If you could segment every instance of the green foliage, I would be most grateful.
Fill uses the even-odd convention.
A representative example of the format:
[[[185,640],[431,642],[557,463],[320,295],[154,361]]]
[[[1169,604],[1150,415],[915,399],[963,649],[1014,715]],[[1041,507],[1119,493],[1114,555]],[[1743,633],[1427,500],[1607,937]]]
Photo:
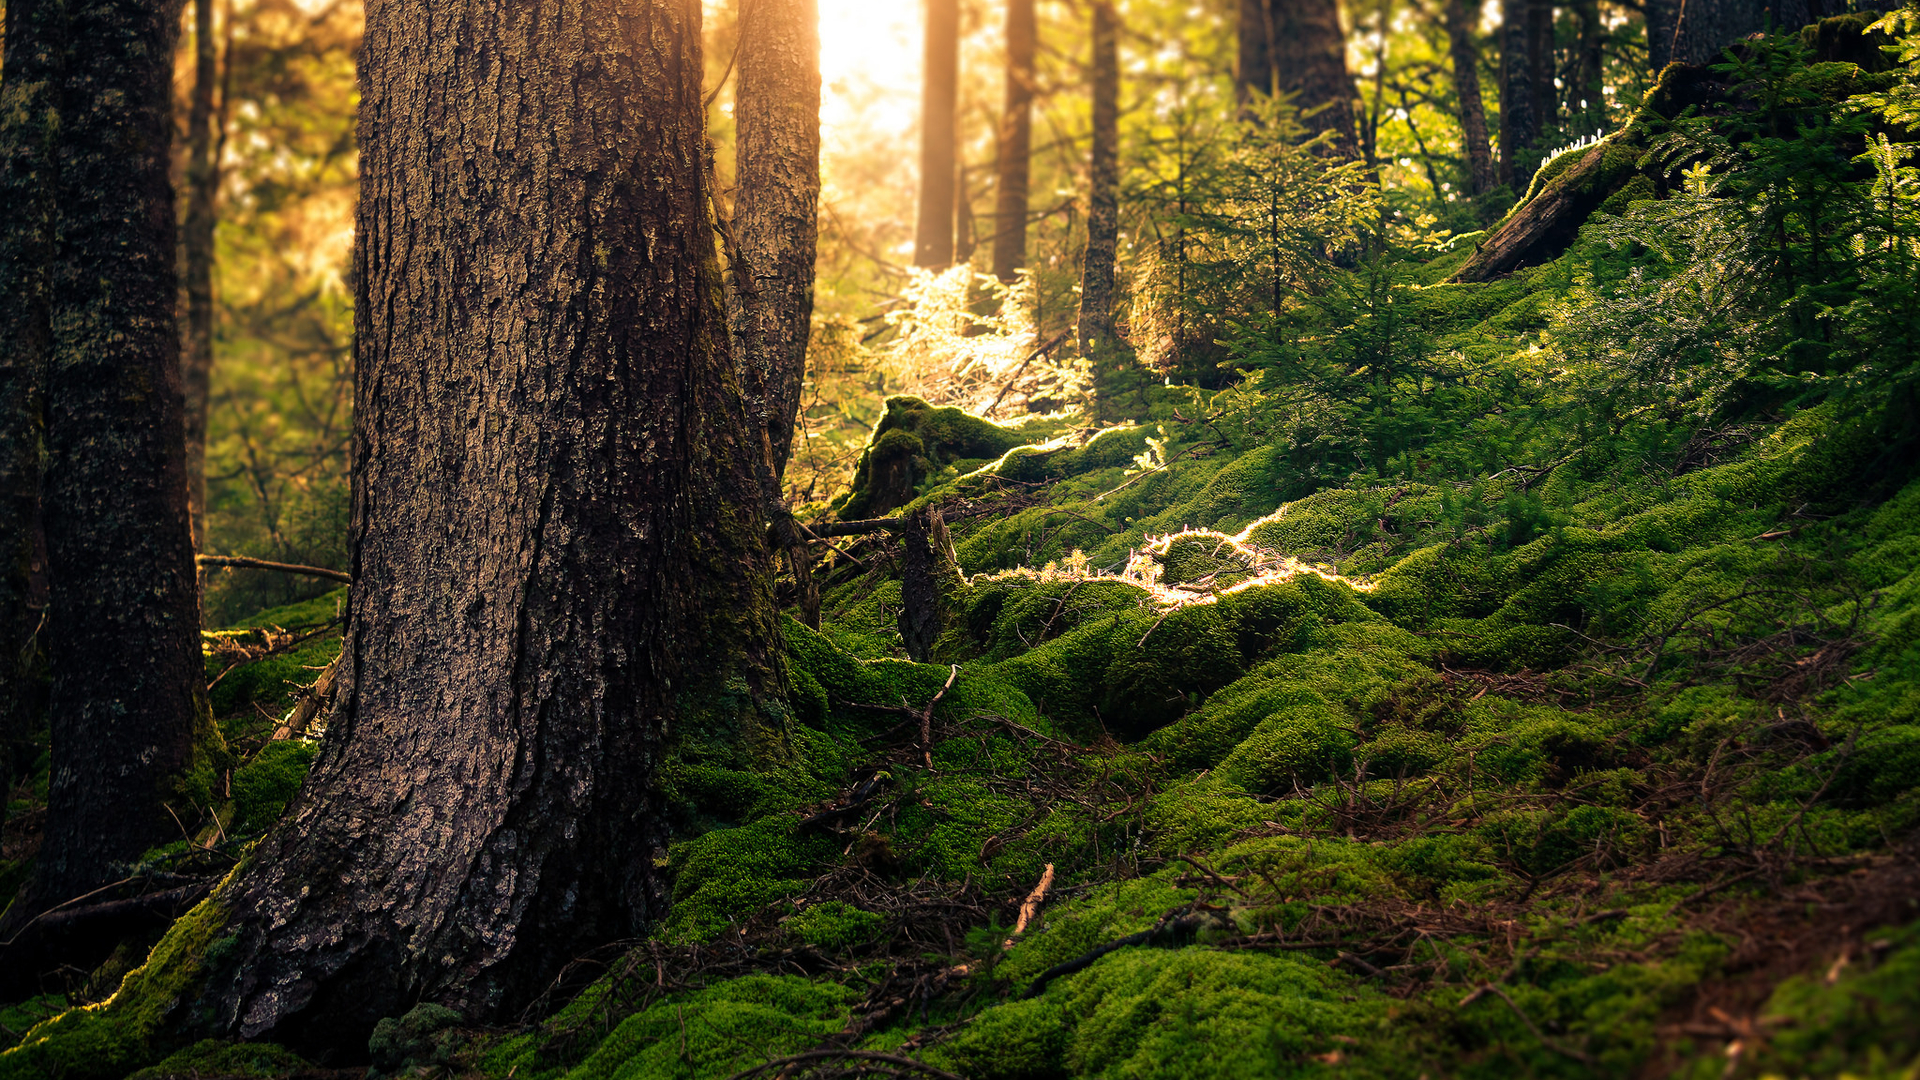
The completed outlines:
[[[249,835],[263,832],[279,818],[303,781],[317,753],[317,745],[304,741],[283,740],[269,743],[253,759],[234,771],[232,777],[233,820],[230,827],[236,834]]]
[[[448,1065],[462,1038],[456,1030],[462,1019],[458,1012],[432,1003],[421,1003],[399,1018],[387,1017],[377,1022],[367,1044],[372,1067],[369,1075],[392,1074],[418,1068]]]
[[[292,1052],[274,1044],[231,1043],[223,1040],[208,1039],[172,1054],[157,1064],[135,1072],[126,1080],[200,1080],[204,1077],[217,1077],[227,1080],[259,1078],[263,1080],[283,1080],[311,1072],[314,1066]]]

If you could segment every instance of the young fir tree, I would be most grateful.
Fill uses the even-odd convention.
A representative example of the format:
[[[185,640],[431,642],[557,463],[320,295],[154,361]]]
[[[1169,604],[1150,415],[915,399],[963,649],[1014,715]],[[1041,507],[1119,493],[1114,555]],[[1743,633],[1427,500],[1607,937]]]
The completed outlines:
[[[208,973],[207,1002],[229,1032],[314,1047],[354,1045],[379,1019],[431,1000],[481,1020],[510,1015],[585,947],[642,933],[665,909],[661,866],[668,833],[656,780],[673,738],[700,737],[761,760],[783,752],[768,718],[785,682],[766,554],[761,423],[744,401],[728,342],[707,186],[699,0],[579,0],[558,16],[500,0],[378,0],[368,6],[359,121],[362,186],[356,229],[357,404],[350,606],[335,709],[325,747],[295,804],[224,894],[232,946]]]

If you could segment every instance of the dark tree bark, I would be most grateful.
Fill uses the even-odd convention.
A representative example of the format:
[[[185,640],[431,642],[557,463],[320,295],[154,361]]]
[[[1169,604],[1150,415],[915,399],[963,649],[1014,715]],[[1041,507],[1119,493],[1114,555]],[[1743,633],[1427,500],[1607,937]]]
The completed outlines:
[[[1557,122],[1558,91],[1555,85],[1556,72],[1554,22],[1554,8],[1552,0],[1528,0],[1526,12],[1527,58],[1532,95],[1532,109],[1537,132],[1544,132]]]
[[[170,176],[172,57],[178,30],[177,6],[136,0],[100,0],[65,8],[63,71],[55,82],[58,114],[55,248],[49,267],[51,345],[45,385],[46,451],[42,506],[50,585],[46,646],[49,659],[52,766],[47,828],[32,890],[38,902],[65,900],[117,879],[142,851],[178,831],[161,804],[170,782],[190,761],[196,721],[205,714],[195,573],[187,507],[178,333],[175,206]]]
[[[1444,12],[1452,66],[1452,75],[1467,162],[1470,193],[1477,196],[1491,190],[1497,182],[1479,77],[1479,52],[1475,39],[1475,18],[1469,12],[1464,0],[1447,0]]]
[[[205,1002],[227,1032],[310,1048],[362,1043],[376,1020],[433,1000],[485,1022],[522,1005],[583,948],[642,933],[665,908],[660,869],[667,833],[654,776],[675,738],[698,737],[766,757],[784,752],[769,718],[785,684],[766,548],[764,429],[745,401],[728,343],[707,187],[699,0],[565,0],[550,9],[495,0],[377,0],[369,4],[360,73],[361,194],[356,225],[356,411],[351,600],[335,708],[321,755],[288,816],[223,895],[234,947],[208,976]]]
[[[1719,62],[1724,49],[1747,35],[1764,30],[1768,24],[1769,0],[1647,0],[1646,17],[1651,68],[1656,75],[1670,63],[1711,64]],[[1810,4],[1790,12],[1797,28],[1803,12],[1812,9]]]
[[[1335,152],[1348,157],[1358,152],[1353,111],[1354,88],[1345,63],[1345,36],[1341,27],[1337,0],[1270,0],[1269,24],[1272,28],[1271,51],[1275,82],[1280,92],[1293,94],[1304,127],[1313,135],[1332,131]]]
[[[959,53],[959,0],[928,0],[924,49],[919,196],[915,243],[915,266],[933,269],[945,268],[954,262],[954,239]]]
[[[195,551],[205,549],[206,480],[205,471],[215,319],[213,292],[214,249],[219,163],[215,160],[214,97],[219,68],[214,40],[213,0],[194,0],[195,72],[188,117],[187,204],[182,240],[184,289],[186,296],[184,338],[181,364],[184,389],[187,493]]]
[[[1026,262],[1027,219],[1031,160],[1032,103],[1035,93],[1035,59],[1037,36],[1034,0],[1008,0],[1005,32],[1007,57],[1004,105],[998,135],[995,231],[993,250],[993,273],[1002,282],[1012,282]]]
[[[1532,103],[1533,99],[1526,20],[1530,0],[1502,0],[1501,58],[1500,63],[1500,169],[1503,182],[1518,189],[1530,178],[1526,173],[1538,135],[1538,129]]]
[[[39,633],[46,597],[40,513],[43,425],[42,396],[51,332],[47,269],[52,257],[52,227],[54,102],[50,99],[58,70],[59,29],[54,20],[60,6],[50,0],[10,0],[5,7],[4,58],[0,60],[0,205],[7,208],[0,216],[0,782],[8,787],[32,762],[30,739],[44,716],[45,680],[40,658]]]
[[[1238,24],[1238,57],[1235,83],[1237,99],[1243,104],[1251,100],[1252,93],[1273,94],[1275,90],[1272,48],[1273,32],[1270,0],[1240,0]]]
[[[1093,0],[1092,9],[1091,106],[1091,141],[1086,251],[1084,255],[1077,329],[1080,354],[1096,360],[1096,392],[1105,370],[1099,358],[1113,354],[1117,345],[1112,315],[1115,300],[1118,223],[1118,129],[1119,72],[1117,53],[1119,22],[1111,0]]]
[[[734,275],[739,286],[731,314],[737,344],[750,379],[760,384],[775,479],[782,476],[790,455],[805,372],[815,276],[820,143],[820,86],[817,0],[755,0],[744,7],[738,58],[739,78],[735,105],[737,186],[732,225],[744,273]]]
[[[1566,89],[1565,108],[1570,124],[1578,123],[1580,136],[1602,132],[1607,127],[1604,95],[1602,50],[1605,30],[1597,0],[1576,0],[1573,9],[1578,26],[1572,77]]]

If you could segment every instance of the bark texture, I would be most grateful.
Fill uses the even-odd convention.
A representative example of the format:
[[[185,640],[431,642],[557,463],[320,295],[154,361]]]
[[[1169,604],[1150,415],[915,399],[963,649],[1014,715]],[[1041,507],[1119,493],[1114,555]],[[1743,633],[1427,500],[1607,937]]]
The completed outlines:
[[[172,59],[178,30],[177,5],[136,0],[100,0],[65,7],[66,52],[59,87],[55,250],[49,269],[51,346],[45,383],[46,451],[42,509],[51,587],[45,639],[51,675],[52,760],[47,829],[36,872],[35,897],[62,901],[124,876],[123,868],[154,843],[178,832],[160,805],[171,781],[189,763],[196,720],[204,709],[195,570],[186,503],[178,337],[175,208],[170,173]]]
[[[959,0],[927,0],[923,64],[919,198],[915,239],[915,266],[939,270],[954,262],[959,44]]]
[[[1449,42],[1453,83],[1463,137],[1463,147],[1467,160],[1470,193],[1477,196],[1491,190],[1498,182],[1490,143],[1479,77],[1479,52],[1475,37],[1475,14],[1470,14],[1464,0],[1447,0],[1444,15]]]
[[[1035,60],[1037,33],[1034,0],[1008,0],[1005,32],[1006,50],[1005,96],[998,141],[995,228],[992,268],[999,281],[1012,282],[1026,262],[1027,219],[1031,164],[1032,103],[1035,95]]]
[[[308,1048],[362,1044],[376,1020],[434,1000],[481,1022],[508,1014],[584,947],[643,932],[665,904],[658,864],[667,838],[653,777],[674,740],[699,739],[780,752],[766,711],[785,688],[770,590],[763,493],[764,429],[745,403],[728,343],[706,183],[700,0],[377,0],[369,4],[360,73],[361,194],[356,227],[356,410],[349,622],[328,738],[299,799],[226,894],[234,943],[203,1001],[226,1032]]]
[[[1705,64],[1719,63],[1723,49],[1747,35],[1764,30],[1769,22],[1769,0],[1648,0],[1646,14],[1649,52],[1652,70],[1656,75],[1670,63]],[[1806,13],[1813,10],[1812,3],[1797,2],[1780,12],[1793,29],[1812,19]]]
[[[1502,182],[1517,188],[1525,183],[1539,131],[1533,107],[1533,87],[1528,53],[1527,16],[1530,0],[1502,0],[1500,83],[1500,169]]]
[[[182,358],[187,494],[195,551],[205,550],[206,483],[205,464],[210,396],[210,379],[214,361],[214,300],[213,296],[214,242],[219,171],[215,158],[214,97],[219,68],[214,40],[213,0],[194,0],[194,79],[188,117],[187,205],[182,238],[182,275],[186,301]]]
[[[1543,132],[1557,123],[1558,93],[1555,83],[1556,74],[1554,30],[1554,8],[1552,0],[1526,0],[1527,59],[1532,96],[1532,109],[1537,131]]]
[[[814,291],[820,178],[820,92],[817,0],[756,0],[743,8],[735,111],[737,186],[732,225],[743,272],[734,274],[737,293],[731,315],[739,357],[762,396],[775,480],[782,476],[791,452],[804,378]]]
[[[1354,89],[1346,64],[1345,36],[1341,27],[1337,0],[1270,0],[1269,24],[1272,28],[1271,54],[1278,91],[1293,95],[1304,127],[1312,134],[1333,131],[1335,152],[1350,157],[1357,149],[1353,107]]]
[[[53,0],[12,0],[5,6],[4,59],[0,59],[0,207],[0,309],[0,778],[10,790],[13,779],[31,765],[31,736],[44,714],[45,688],[38,641],[46,588],[39,518],[43,428],[42,391],[51,338],[47,269],[52,257],[52,136],[56,111],[52,96],[60,37]]]
[[[1603,47],[1606,31],[1600,11],[1598,0],[1576,0],[1573,9],[1577,23],[1577,36],[1572,73],[1563,99],[1570,126],[1577,124],[1577,134],[1583,135],[1604,130],[1606,126],[1603,74]]]
[[[1094,0],[1092,9],[1091,108],[1091,141],[1087,230],[1077,327],[1078,346],[1082,356],[1096,359],[1096,376],[1106,373],[1098,358],[1115,350],[1117,344],[1112,314],[1115,300],[1118,223],[1118,120],[1119,74],[1117,51],[1119,23],[1112,0]]]

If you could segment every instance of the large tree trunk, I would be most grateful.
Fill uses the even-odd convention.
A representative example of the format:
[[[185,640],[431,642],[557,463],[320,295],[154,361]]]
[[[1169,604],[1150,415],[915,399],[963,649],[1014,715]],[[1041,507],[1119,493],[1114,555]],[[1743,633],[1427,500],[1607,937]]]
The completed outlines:
[[[170,177],[172,58],[178,30],[177,6],[136,0],[100,0],[65,8],[65,70],[59,78],[55,250],[49,265],[51,347],[45,384],[46,456],[42,507],[51,587],[46,635],[49,660],[52,761],[47,827],[33,889],[38,901],[61,901],[117,880],[145,849],[179,832],[160,805],[171,781],[189,763],[196,720],[205,709],[195,573],[186,499],[177,302],[175,202]]]
[[[1454,90],[1459,110],[1459,120],[1467,163],[1470,194],[1477,196],[1491,190],[1497,181],[1481,92],[1478,64],[1479,52],[1474,39],[1476,9],[1472,16],[1463,0],[1446,0],[1444,15],[1449,42]]]
[[[194,0],[195,73],[188,118],[187,205],[182,239],[184,288],[186,293],[185,328],[181,366],[184,390],[187,493],[195,551],[205,550],[206,481],[205,466],[210,397],[210,380],[214,359],[214,319],[213,281],[218,163],[214,159],[214,94],[218,73],[214,39],[213,0]]]
[[[1115,353],[1117,344],[1112,315],[1115,300],[1118,223],[1118,116],[1119,74],[1117,52],[1119,22],[1111,0],[1093,0],[1092,9],[1091,106],[1091,142],[1086,250],[1084,255],[1077,329],[1078,345],[1082,356],[1096,360],[1096,376],[1108,374],[1100,360]],[[1096,391],[1101,390],[1101,379],[1096,378]]]
[[[1244,104],[1255,94],[1272,94],[1275,88],[1272,48],[1273,32],[1270,0],[1240,0],[1238,23],[1238,50],[1235,83],[1237,99]]]
[[[208,999],[229,1032],[313,1047],[354,1045],[378,1019],[433,1000],[481,1021],[507,1016],[583,948],[642,933],[665,909],[660,867],[668,835],[654,778],[677,736],[763,758],[783,752],[768,718],[785,682],[765,541],[763,431],[745,403],[728,344],[704,166],[700,0],[569,0],[554,10],[494,0],[377,0],[369,5],[360,74],[361,193],[356,230],[356,415],[351,598],[336,706],[321,754],[297,802],[226,893],[233,947],[209,977]]]
[[[1646,23],[1651,71],[1657,76],[1669,63],[1712,64],[1720,62],[1722,50],[1747,35],[1763,30],[1768,23],[1769,0],[1647,0]],[[1790,30],[1819,15],[1817,5],[1802,0],[1781,10]]]
[[[0,204],[7,208],[0,216],[0,781],[7,789],[32,763],[31,737],[44,716],[45,687],[39,646],[46,587],[39,517],[43,427],[42,389],[51,340],[47,269],[52,257],[52,184],[53,84],[57,76],[57,29],[51,24],[60,6],[50,0],[11,0],[5,6],[4,59],[0,61]]]
[[[745,6],[738,57],[739,79],[735,105],[737,186],[732,224],[743,269],[731,314],[743,364],[760,384],[775,478],[782,476],[791,451],[805,373],[815,275],[820,143],[820,86],[817,0],[757,0]]]
[[[1502,0],[1500,83],[1501,181],[1517,189],[1523,187],[1528,178],[1538,131],[1532,102],[1533,96],[1528,50],[1527,19],[1529,0]]]
[[[1025,264],[1031,153],[1032,104],[1035,92],[1035,59],[1037,36],[1034,0],[1008,0],[1006,22],[1006,78],[1004,107],[999,127],[993,272],[1001,282],[1012,282]]]
[[[1554,8],[1552,0],[1528,0],[1526,11],[1527,59],[1532,96],[1532,110],[1537,132],[1542,133],[1557,123],[1558,93],[1555,84],[1556,72],[1554,30]]]
[[[954,239],[959,53],[959,0],[927,0],[923,69],[919,200],[915,238],[915,266],[941,270],[954,262]]]
[[[1570,125],[1579,125],[1576,133],[1582,137],[1603,132],[1607,126],[1603,76],[1603,45],[1605,30],[1597,0],[1575,0],[1574,9],[1578,30],[1572,78],[1566,89],[1565,106]]]
[[[1337,0],[1270,0],[1269,24],[1272,28],[1271,51],[1275,83],[1281,93],[1292,93],[1304,127],[1313,135],[1332,131],[1335,152],[1349,157],[1357,152],[1353,106],[1354,88],[1346,66],[1345,37],[1341,27]]]

